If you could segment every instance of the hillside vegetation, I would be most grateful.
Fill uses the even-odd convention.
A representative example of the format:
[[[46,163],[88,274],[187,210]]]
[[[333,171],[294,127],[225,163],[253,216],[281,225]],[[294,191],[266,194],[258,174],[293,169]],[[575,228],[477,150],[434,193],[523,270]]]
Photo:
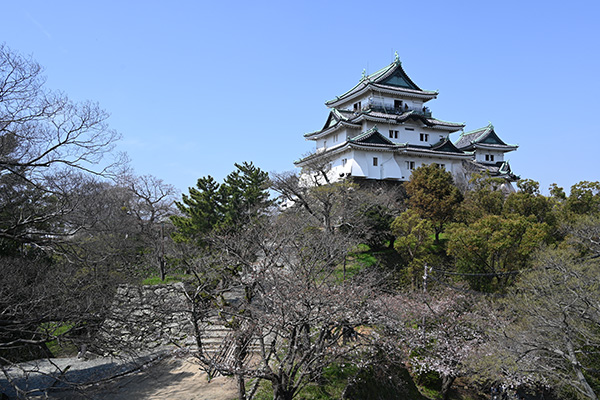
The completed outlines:
[[[537,181],[526,179],[516,182],[516,191],[507,191],[503,179],[473,174],[467,186],[455,187],[451,174],[435,163],[415,169],[408,183],[351,181],[327,182],[327,163],[304,169],[302,178],[294,172],[268,174],[250,162],[242,162],[220,183],[210,176],[203,177],[178,200],[171,186],[153,177],[132,175],[113,147],[118,135],[106,125],[106,114],[93,103],[73,103],[64,94],[46,90],[39,64],[0,45],[0,353],[0,370],[27,360],[85,352],[104,354],[96,338],[108,316],[118,285],[185,281],[186,316],[192,326],[195,345],[190,351],[204,372],[235,377],[238,399],[412,398],[473,399],[500,396],[569,399],[597,399],[600,388],[600,182],[579,182],[568,193],[553,184],[549,196],[542,195]],[[208,331],[217,324],[228,330],[217,352],[207,344]],[[307,187],[307,177],[319,177]]]

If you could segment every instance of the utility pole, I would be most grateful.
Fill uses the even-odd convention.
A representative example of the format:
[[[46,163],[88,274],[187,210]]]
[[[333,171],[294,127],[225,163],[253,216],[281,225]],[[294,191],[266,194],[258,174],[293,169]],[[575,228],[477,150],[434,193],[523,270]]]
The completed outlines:
[[[160,273],[161,281],[164,281],[166,276],[165,265],[165,257],[164,240],[165,242],[164,233],[164,221],[161,221],[160,237],[161,245],[160,267]]]

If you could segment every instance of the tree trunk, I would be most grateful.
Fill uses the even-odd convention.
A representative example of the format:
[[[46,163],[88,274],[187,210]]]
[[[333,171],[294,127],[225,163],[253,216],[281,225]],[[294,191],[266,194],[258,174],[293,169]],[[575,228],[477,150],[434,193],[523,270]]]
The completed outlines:
[[[455,379],[455,377],[450,375],[442,375],[442,384],[441,391],[442,399],[444,400],[448,400],[450,391],[450,389]]]
[[[244,360],[246,356],[246,350],[248,343],[249,339],[246,337],[245,332],[242,332],[242,337],[238,336],[236,339],[234,352],[235,362],[236,367],[237,371],[236,377],[238,389],[238,400],[246,400],[246,396],[245,381],[243,374],[241,372],[244,367]]]
[[[440,243],[439,236],[442,230],[442,226],[438,227],[434,227],[435,234],[435,238],[434,243],[437,245],[441,244]]]
[[[575,350],[571,341],[567,336],[566,341],[569,361],[570,361],[579,382],[583,388],[589,398],[593,400],[597,400],[598,398],[596,394],[592,388],[589,384],[583,373],[581,366],[576,356]]]
[[[243,375],[239,374],[236,375],[238,390],[238,400],[246,400],[246,396],[245,381]]]
[[[389,240],[388,248],[390,249],[394,249],[395,237],[396,236],[390,235]]]
[[[293,394],[284,389],[282,385],[273,385],[273,400],[293,400]]]

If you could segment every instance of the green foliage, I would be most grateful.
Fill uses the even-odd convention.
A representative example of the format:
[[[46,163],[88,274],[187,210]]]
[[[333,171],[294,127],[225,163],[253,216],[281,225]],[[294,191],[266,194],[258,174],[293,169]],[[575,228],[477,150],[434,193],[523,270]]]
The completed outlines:
[[[482,175],[476,174],[471,178],[470,182],[472,189],[465,194],[465,198],[457,213],[457,219],[462,222],[469,223],[473,222],[487,215],[501,215],[503,208],[505,199],[501,189],[504,179],[492,178],[486,175]]]
[[[438,241],[444,225],[452,220],[457,209],[462,200],[462,196],[460,192],[453,182],[452,174],[434,163],[427,165],[423,165],[412,172],[410,181],[406,183],[406,189],[409,196],[409,203],[414,211],[416,212],[423,218],[431,220],[434,226],[436,241]]]
[[[579,215],[600,214],[600,182],[581,181],[572,186],[569,196],[566,201],[566,209],[571,212]]]
[[[406,280],[415,287],[419,284],[423,269],[425,264],[431,264],[435,258],[431,250],[434,243],[433,237],[434,231],[431,221],[421,218],[414,210],[407,210],[395,219],[391,226],[392,231],[396,238],[394,245],[395,249],[401,257],[401,265],[405,266],[404,272]]]
[[[198,179],[196,188],[189,188],[189,195],[182,194],[182,202],[175,202],[176,206],[184,216],[173,216],[170,218],[177,230],[173,235],[174,240],[180,242],[188,241],[193,238],[198,239],[203,235],[211,231],[223,218],[221,207],[223,200],[219,184],[209,174],[209,176]]]
[[[200,245],[204,245],[203,236],[216,229],[221,230],[231,230],[247,222],[252,218],[261,214],[265,208],[271,204],[267,190],[269,183],[268,174],[251,163],[245,162],[241,164],[235,164],[236,170],[228,175],[222,184],[217,183],[211,176],[199,178],[195,188],[189,188],[189,195],[183,194],[181,202],[175,202],[182,215],[170,217],[177,230],[173,235],[174,240],[180,242],[194,241]]]
[[[363,216],[365,219],[365,223],[371,233],[368,238],[368,242],[371,247],[381,247],[385,242],[390,240],[389,228],[394,219],[391,210],[377,204],[375,205],[365,205],[366,210],[364,211]]]
[[[365,253],[356,254],[352,254],[352,252],[349,256],[354,258],[354,262],[359,266],[359,269],[362,269],[370,267],[376,265],[378,261],[376,257],[370,252],[363,252]]]
[[[552,198],[553,198],[560,202],[564,201],[567,197],[565,193],[563,188],[558,186],[556,183],[552,183],[549,188],[549,192]]]
[[[512,214],[506,217],[491,215],[484,217],[470,225],[456,224],[449,226],[447,232],[450,236],[447,249],[449,255],[454,257],[457,270],[463,273],[490,274],[484,277],[468,277],[467,279],[472,288],[477,290],[494,291],[501,289],[513,279],[511,273],[528,267],[532,252],[544,243],[550,240],[549,229],[546,223],[535,222],[535,218]]]
[[[311,400],[341,399],[349,379],[357,373],[358,368],[350,364],[340,364],[336,363],[326,367],[320,380],[314,384],[309,385],[303,389],[299,396],[300,399]]]
[[[557,221],[555,216],[552,212],[552,202],[546,197],[541,195],[539,191],[539,182],[527,179],[516,182],[520,191],[510,194],[506,199],[503,210],[504,215],[516,214],[527,217],[534,216],[538,222],[546,222],[551,228],[555,228]]]
[[[414,376],[415,383],[419,389],[419,392],[423,394],[426,398],[433,399],[441,399],[442,397],[441,393],[442,381],[440,374],[435,371],[426,371],[428,372],[423,372]]]
[[[392,400],[399,399],[426,400],[427,398],[423,396],[415,385],[408,371],[403,365],[393,364],[383,361],[378,361],[359,370],[357,374],[353,377],[345,391],[345,399],[378,400]]]
[[[221,208],[223,213],[223,225],[229,227],[234,227],[237,225],[246,223],[254,216],[258,214],[271,204],[267,190],[269,186],[269,178],[267,173],[250,163],[245,162],[241,164],[235,164],[236,170],[228,175],[221,186],[222,198]]]

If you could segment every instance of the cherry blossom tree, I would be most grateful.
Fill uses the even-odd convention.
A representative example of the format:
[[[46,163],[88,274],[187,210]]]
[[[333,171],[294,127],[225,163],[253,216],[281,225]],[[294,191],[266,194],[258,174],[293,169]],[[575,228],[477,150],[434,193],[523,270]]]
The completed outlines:
[[[382,339],[390,350],[400,352],[414,373],[418,374],[432,371],[438,373],[442,381],[441,393],[443,398],[447,399],[454,380],[458,377],[468,372],[467,361],[486,340],[483,320],[475,310],[474,303],[475,299],[467,294],[450,290],[440,292],[400,294],[378,298],[383,323]]]
[[[255,389],[245,390],[245,379],[252,378],[269,381],[273,388],[273,398],[280,400],[293,399],[306,385],[319,379],[324,368],[334,362],[358,353],[368,342],[359,339],[358,328],[372,321],[369,298],[376,293],[373,279],[364,275],[344,280],[338,270],[353,243],[347,237],[309,226],[305,219],[291,213],[255,222],[228,236],[218,234],[211,239],[211,247],[219,252],[213,252],[211,257],[217,257],[212,264],[226,266],[232,272],[215,287],[213,292],[218,314],[231,331],[220,354],[230,354],[226,358],[203,351],[198,357],[207,368],[238,377],[239,399],[250,399]],[[217,292],[224,289],[238,292],[237,298],[219,302]],[[202,336],[199,329],[199,348],[203,348]]]
[[[497,326],[491,333],[492,340],[482,351],[475,368],[490,379],[501,377],[504,381],[514,385],[545,385],[553,387],[570,398],[585,399],[598,399],[598,361],[597,356],[600,346],[598,331],[600,324],[600,313],[598,277],[600,266],[595,257],[580,257],[578,253],[571,250],[552,250],[544,251],[538,258],[535,269],[523,273],[507,295],[496,304]]]

